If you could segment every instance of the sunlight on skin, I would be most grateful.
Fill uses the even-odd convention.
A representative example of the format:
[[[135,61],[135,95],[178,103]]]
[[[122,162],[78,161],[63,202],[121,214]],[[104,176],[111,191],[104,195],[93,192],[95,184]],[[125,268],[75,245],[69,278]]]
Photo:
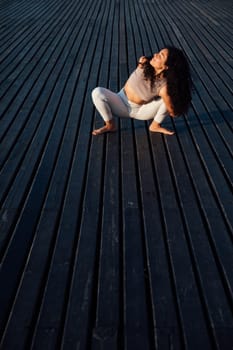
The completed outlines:
[[[97,135],[98,135],[109,132],[115,132],[117,129],[115,124],[113,120],[106,122],[105,126],[102,127],[98,129],[93,130],[92,134],[96,136]]]
[[[162,127],[161,126],[160,124],[154,121],[153,121],[150,126],[149,129],[152,132],[157,132],[162,133],[168,135],[173,135],[175,132]]]
[[[110,132],[115,132],[117,129],[115,124],[113,120],[112,121],[106,122],[105,126],[102,127],[98,129],[93,130],[92,134],[96,136],[97,135],[99,135]],[[162,127],[161,126],[160,124],[154,121],[153,121],[150,126],[149,129],[151,132],[155,132],[162,133],[168,135],[173,135],[175,132]]]

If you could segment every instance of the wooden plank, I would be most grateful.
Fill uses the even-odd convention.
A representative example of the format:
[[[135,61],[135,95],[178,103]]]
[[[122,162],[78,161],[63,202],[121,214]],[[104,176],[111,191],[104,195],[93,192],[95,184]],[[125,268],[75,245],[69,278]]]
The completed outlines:
[[[67,244],[67,240],[65,236],[62,235],[58,242],[65,240],[61,248],[57,247],[55,253],[55,257],[58,262],[53,264],[52,268],[51,276],[49,276],[47,291],[43,302],[42,309],[40,313],[37,327],[38,329],[33,343],[35,347],[39,347],[41,343],[47,344],[47,342],[54,342],[54,347],[56,340],[57,334],[60,334],[60,328],[56,325],[61,322],[60,317],[61,317],[64,300],[66,291],[65,289],[66,285],[61,286],[62,280],[67,279],[66,272],[59,271],[56,267],[57,265],[62,266],[61,258],[67,261],[69,258],[69,252],[72,246],[69,247],[69,250],[65,249],[68,257],[64,258],[61,253],[64,248],[64,244]],[[94,200],[92,204],[92,198],[94,198],[93,192],[91,192],[91,197],[87,196],[85,200],[87,208],[88,207],[98,208],[100,206]],[[90,177],[97,176],[100,185],[102,184],[101,175],[95,172],[92,173],[92,169],[90,167]],[[87,104],[85,108],[84,114],[90,114],[90,107],[87,99]],[[91,56],[92,52],[95,47],[90,45],[87,54]],[[88,134],[90,130],[84,123],[84,127],[82,132]],[[47,334],[46,329],[50,329],[50,327],[54,328],[53,334]],[[83,231],[88,231],[88,226],[85,221]],[[94,17],[97,17],[98,13],[98,6],[95,10]],[[100,162],[97,169],[101,172],[102,162]],[[96,219],[97,229],[99,226],[99,219],[97,215]],[[55,296],[54,288],[59,291],[59,295]],[[93,41],[93,33],[91,29],[89,34]],[[96,197],[96,201],[99,196],[99,192],[97,190]],[[87,215],[86,222],[88,215],[92,215],[85,212],[84,216]],[[97,250],[97,248],[93,245],[92,249]],[[97,147],[95,152],[99,152],[99,148]],[[97,159],[92,152],[93,159]],[[93,224],[94,216],[90,223]],[[107,18],[107,7],[105,16]],[[97,23],[101,21],[100,17]],[[93,263],[90,259],[90,265]],[[54,287],[58,284],[58,288]],[[98,182],[94,185],[97,186]],[[82,82],[82,77],[80,77]],[[83,278],[85,278],[84,274]]]
[[[154,166],[151,160],[153,159],[151,146],[148,142],[148,135],[144,128],[138,126],[136,132],[137,154],[143,212],[142,214],[144,222],[144,235],[147,264],[147,270],[150,286],[151,299],[153,314],[153,322],[155,330],[155,341],[158,348],[168,347],[169,342],[174,349],[178,349],[182,347],[183,341],[181,333],[181,327],[179,317],[179,310],[177,309],[176,302],[172,293],[174,286],[172,282],[170,267],[167,260],[167,246],[165,228],[163,220],[161,220],[162,214],[161,201],[156,174],[154,172]],[[159,144],[159,147],[163,147],[161,140],[158,136],[155,141]],[[161,281],[158,286],[157,280]],[[165,316],[169,314],[169,318]]]
[[[42,73],[44,68],[50,59],[53,60],[52,55],[56,49],[59,53],[57,46],[69,28],[67,21],[72,11],[68,7],[69,11],[64,15],[62,23],[59,18],[55,21],[51,17],[51,22],[48,21],[47,25],[42,26],[44,33],[40,27],[37,35],[33,35],[31,47],[26,40],[26,46],[25,51],[22,45],[19,48],[23,59],[20,61],[17,50],[12,53],[17,56],[16,64],[11,63],[9,70],[4,69],[3,73],[10,73],[2,76],[4,82],[1,88],[2,93],[1,96],[5,102],[1,104],[1,115],[8,115],[3,120],[1,132],[1,136],[2,138],[16,118],[14,117],[20,113],[28,111],[25,106],[22,107],[26,100],[27,106],[28,104],[27,97],[34,85],[39,82],[40,86],[43,86],[43,77]],[[59,36],[59,30],[55,38],[52,35],[54,28],[51,24],[53,23],[56,29],[59,23],[61,24],[61,33]],[[37,97],[31,97],[31,101],[37,101]],[[15,84],[15,79],[17,79],[19,83]],[[25,38],[30,42],[30,38]],[[14,100],[14,104],[12,106],[12,100]],[[48,31],[50,27],[52,31]],[[7,91],[6,98],[4,96]],[[52,62],[54,67],[54,61],[51,61]],[[25,57],[24,58],[24,50],[25,52]]]
[[[101,221],[101,238],[99,256],[98,282],[96,300],[96,310],[95,323],[92,335],[92,349],[117,349],[120,342],[120,328],[119,323],[122,316],[121,306],[119,305],[120,299],[120,290],[122,271],[120,271],[121,241],[122,240],[119,229],[121,221],[121,217],[119,204],[120,172],[120,157],[119,152],[120,148],[118,132],[106,138],[104,161],[105,166],[103,180],[104,191],[103,196],[103,211]],[[115,6],[111,10],[108,16],[108,20],[109,25],[106,31],[105,48],[100,72],[98,86],[110,86],[112,90],[117,91],[118,61],[118,53],[115,49],[119,42],[118,27],[119,6]],[[108,76],[106,73],[105,68],[107,62],[111,62],[111,69]]]
[[[149,327],[146,288],[146,281],[144,271],[145,265],[142,236],[142,224],[140,212],[141,205],[137,187],[138,181],[138,177],[135,164],[136,158],[135,142],[131,131],[131,121],[123,119],[121,123],[121,171],[124,175],[122,178],[122,209],[123,251],[124,289],[123,293],[124,297],[123,301],[124,305],[124,347],[129,348],[141,349],[142,348],[149,349],[152,340]],[[125,18],[128,18],[126,10],[122,7],[120,15],[120,36],[122,40],[120,50],[120,60],[125,63],[121,64],[120,78],[121,85],[126,80],[128,73],[126,62],[127,52],[126,50],[127,44],[124,38],[126,38],[126,27]]]
[[[215,253],[211,251],[209,241],[209,235],[204,235],[203,232],[207,231],[205,228],[206,224],[204,223],[200,224],[200,213],[197,212],[194,216],[194,203],[196,203],[195,199],[191,197],[190,184],[184,189],[184,176],[180,172],[182,166],[178,160],[177,154],[181,154],[175,148],[173,143],[169,148],[171,153],[169,157],[174,167],[173,173],[177,182],[181,182],[180,186],[176,187],[183,192],[184,197],[179,200],[182,206],[182,209],[187,213],[184,215],[192,216],[193,220],[190,218],[185,222],[190,224],[189,229],[186,235],[186,238],[191,250],[190,254],[194,259],[194,271],[196,270],[201,296],[205,301],[207,313],[211,323],[216,325],[223,322],[221,329],[225,329],[226,324],[231,324],[232,316],[229,307],[231,304],[231,291],[227,286],[231,278],[230,275],[224,280],[222,277],[222,283],[219,279],[219,273],[221,274],[219,270],[218,261],[222,254],[219,250],[219,257],[215,255]],[[222,318],[217,310],[224,310],[228,310],[225,312]],[[216,335],[220,335],[221,331],[216,329]],[[188,194],[188,201],[183,201]],[[204,268],[204,266],[211,266],[211,269]],[[208,275],[202,277],[203,273],[207,273]],[[212,277],[208,276],[211,272]],[[205,261],[209,258],[209,262]],[[228,288],[228,293],[225,292]],[[224,346],[224,342],[223,344],[220,346]]]
[[[28,98],[33,101],[32,109],[29,109],[28,120],[22,124],[17,122],[18,118],[11,130],[11,134],[13,138],[9,143],[15,142],[14,148],[4,165],[1,171],[1,201],[2,207],[8,219],[1,223],[2,227],[1,229],[5,234],[10,230],[9,226],[15,221],[15,217],[18,213],[14,209],[11,213],[7,208],[12,206],[10,203],[14,203],[14,207],[20,208],[25,195],[24,192],[33,173],[33,167],[37,166],[39,160],[35,156],[37,153],[40,160],[40,152],[46,140],[40,135],[46,135],[49,131],[52,124],[57,105],[52,102],[58,100],[58,96],[54,96],[54,100],[50,101],[53,97],[52,93],[56,85],[60,78],[61,71],[69,54],[74,46],[77,32],[74,32],[70,39],[71,44],[64,43],[58,35],[58,45],[57,49],[55,44],[56,51],[52,50],[53,56],[49,56],[50,60],[44,68],[43,75],[39,70],[40,78]],[[25,118],[25,105],[23,105],[18,117]],[[12,197],[8,196],[6,200],[5,199],[10,187],[12,190]],[[8,145],[8,137],[6,142],[4,138],[2,142],[6,143],[6,152],[9,152]],[[14,133],[19,133],[19,139],[14,140]],[[80,31],[80,38],[82,38],[84,31]],[[78,32],[79,28],[74,23],[74,27]],[[14,176],[18,171],[18,177]],[[59,90],[59,86],[57,86],[57,91]],[[68,23],[66,29],[69,28]],[[26,85],[26,93],[28,92]],[[25,103],[27,106],[28,100]]]
[[[56,219],[54,222],[54,216],[56,212],[54,214],[54,208],[55,205],[58,205],[59,202],[57,196],[56,191],[58,186],[60,187],[58,183],[57,185],[55,181],[54,184],[54,190],[50,189],[51,196],[49,196],[47,200],[49,204],[48,205],[48,212],[46,212],[46,204],[42,212],[44,216],[42,222],[41,220],[40,225],[42,228],[42,233],[45,229],[47,233],[51,230],[51,235],[53,231],[51,225],[51,221],[49,220],[52,220],[52,222],[56,223]],[[63,99],[67,102],[70,97],[71,99],[72,95],[73,94],[70,94],[72,87],[68,85],[66,89],[66,91],[67,97],[64,93]],[[65,160],[64,156],[66,155],[67,149],[65,149],[63,155],[63,160],[64,161],[60,160],[60,171],[58,167],[58,172],[60,172],[64,170],[64,164]],[[71,82],[74,86],[77,82],[78,74],[78,69],[76,73],[77,77],[71,75]],[[72,121],[68,122],[67,125],[67,130],[71,132],[74,130],[69,124],[70,123],[76,124],[73,119]],[[63,143],[64,145],[68,144],[65,141],[70,139],[67,135],[65,139]],[[59,115],[63,116],[65,111],[63,110]],[[47,169],[48,165],[45,161],[44,161],[44,165]],[[90,36],[92,34],[92,30],[91,28],[88,35]],[[61,177],[59,176],[55,176],[55,178],[59,178],[59,181],[61,181]],[[54,133],[58,133],[54,126]],[[48,155],[52,156],[51,155],[50,151],[48,151]],[[66,105],[69,110],[69,103]],[[82,55],[86,54],[83,50]],[[85,45],[88,45],[88,42],[85,42]],[[51,140],[54,140],[54,137],[51,137]],[[53,209],[53,211],[50,210],[51,206]],[[81,60],[77,57],[77,61]],[[91,12],[89,15],[91,19]],[[85,32],[85,28],[84,27],[83,32]],[[75,113],[76,118],[77,118],[77,114]],[[62,176],[66,175],[62,173]],[[75,135],[75,133],[73,137],[77,136]],[[63,105],[61,102],[61,106]],[[47,228],[46,230],[46,226],[48,226]],[[76,29],[79,30],[79,28]],[[62,127],[61,130],[62,132]],[[59,211],[59,206],[58,209]]]
[[[171,271],[173,271],[173,279],[175,287],[175,291],[180,317],[182,321],[182,329],[185,342],[188,348],[195,348],[198,346],[204,346],[208,348],[212,346],[208,337],[208,332],[206,328],[205,317],[202,310],[198,291],[195,279],[187,245],[184,226],[176,196],[171,181],[173,180],[167,177],[168,172],[166,168],[168,166],[165,151],[161,147],[159,150],[155,138],[152,138],[153,152],[156,156],[155,160],[155,172],[157,176],[160,194],[160,197],[165,227],[167,247],[168,251]],[[192,323],[195,318],[196,320],[196,327],[189,324],[190,320]],[[192,315],[192,322],[187,315],[191,313]],[[179,236],[179,247],[176,243]],[[193,335],[196,340],[193,344]],[[199,338],[197,335],[203,332]],[[181,268],[185,265],[185,270]],[[182,250],[182,259],[180,254]]]

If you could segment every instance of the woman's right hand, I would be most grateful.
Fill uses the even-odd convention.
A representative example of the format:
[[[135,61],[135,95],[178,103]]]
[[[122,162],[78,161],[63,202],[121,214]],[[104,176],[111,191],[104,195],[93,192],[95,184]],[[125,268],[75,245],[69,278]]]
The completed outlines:
[[[145,56],[141,56],[138,61],[138,66],[141,67],[142,67],[142,65],[149,59]]]
[[[144,63],[147,61],[147,57],[146,56],[142,56],[140,57],[138,62],[143,64]]]

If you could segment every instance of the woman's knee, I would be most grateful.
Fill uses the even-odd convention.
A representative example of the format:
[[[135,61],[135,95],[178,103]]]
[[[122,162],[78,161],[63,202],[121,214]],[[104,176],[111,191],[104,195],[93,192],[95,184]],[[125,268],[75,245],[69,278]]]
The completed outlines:
[[[92,99],[94,103],[99,100],[104,99],[103,88],[99,87],[97,87],[93,89],[92,92]]]

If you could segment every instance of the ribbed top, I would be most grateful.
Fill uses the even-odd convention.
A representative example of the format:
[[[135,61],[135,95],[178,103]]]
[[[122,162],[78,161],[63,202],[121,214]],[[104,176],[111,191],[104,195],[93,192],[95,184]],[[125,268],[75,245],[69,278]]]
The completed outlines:
[[[150,81],[145,79],[142,68],[138,67],[137,69],[133,71],[128,80],[128,83],[133,89],[139,98],[140,97],[143,101],[148,102],[158,95],[160,90],[166,83],[166,79],[160,79],[156,80],[153,89],[151,89],[151,86]]]

